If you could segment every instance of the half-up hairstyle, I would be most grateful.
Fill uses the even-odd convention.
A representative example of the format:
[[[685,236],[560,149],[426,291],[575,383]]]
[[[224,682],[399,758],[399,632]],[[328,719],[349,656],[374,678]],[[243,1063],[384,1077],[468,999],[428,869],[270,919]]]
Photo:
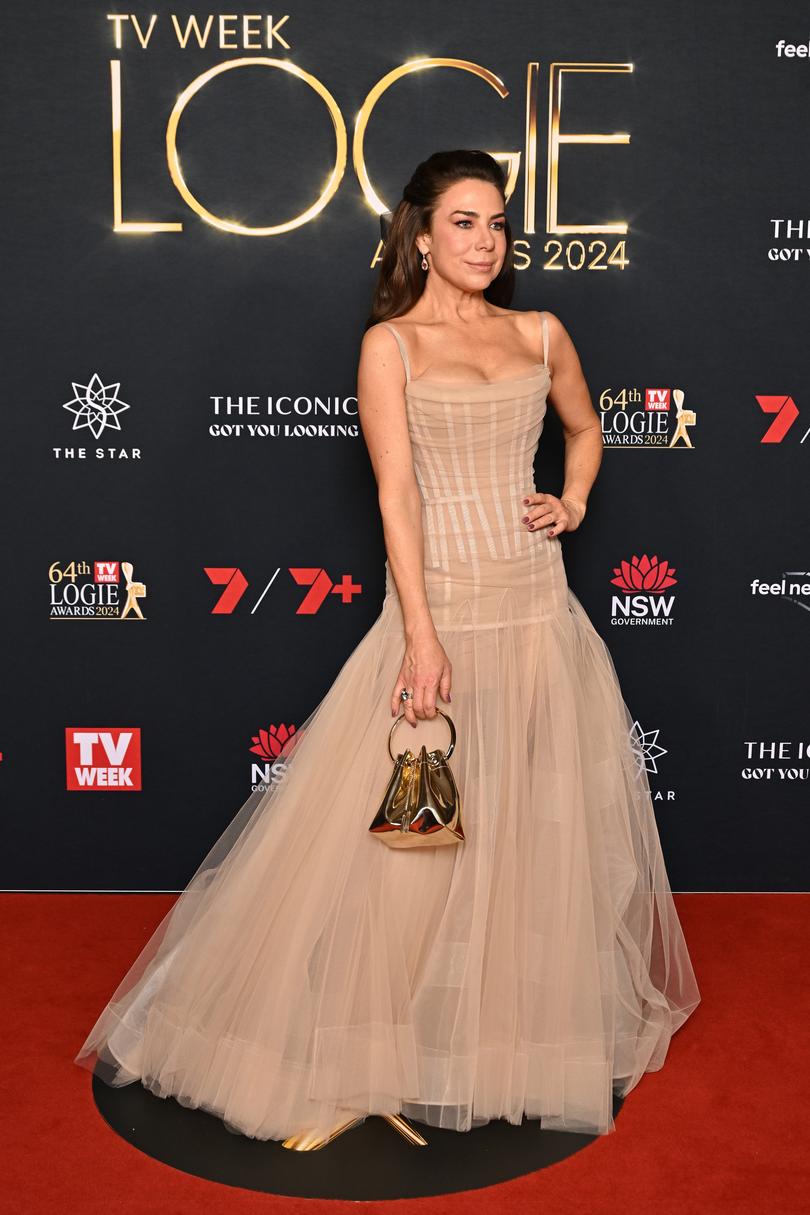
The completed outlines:
[[[384,320],[391,319],[410,311],[424,291],[426,273],[421,267],[422,255],[416,244],[417,236],[430,229],[433,214],[443,192],[457,181],[473,178],[489,182],[499,190],[506,206],[505,192],[506,178],[501,166],[490,154],[479,150],[460,149],[435,153],[418,165],[403,191],[402,198],[394,210],[382,218],[384,248],[370,314],[364,328]],[[484,298],[497,306],[508,307],[513,297],[515,281],[512,234],[508,219],[504,217],[506,249],[500,273],[483,291]]]

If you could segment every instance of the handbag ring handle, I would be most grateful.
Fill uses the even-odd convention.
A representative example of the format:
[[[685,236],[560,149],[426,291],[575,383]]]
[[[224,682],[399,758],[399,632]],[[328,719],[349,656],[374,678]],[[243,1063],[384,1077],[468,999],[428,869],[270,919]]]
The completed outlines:
[[[456,730],[453,720],[443,711],[437,708],[436,712],[443,716],[449,725],[450,733],[450,740],[449,745],[443,757],[446,761],[450,757],[454,749],[456,741]],[[395,728],[401,720],[406,719],[403,713],[394,720],[388,736],[388,750],[392,760],[396,759],[391,749],[391,739]]]

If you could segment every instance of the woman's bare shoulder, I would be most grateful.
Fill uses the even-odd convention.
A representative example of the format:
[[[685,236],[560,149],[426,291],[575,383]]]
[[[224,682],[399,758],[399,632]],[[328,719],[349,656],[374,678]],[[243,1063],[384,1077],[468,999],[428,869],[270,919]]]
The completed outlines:
[[[410,361],[407,352],[407,345],[403,350],[399,318],[394,318],[390,327],[388,321],[379,321],[368,326],[365,330],[361,339],[358,363],[358,380],[378,391],[385,389],[390,385],[400,388],[404,385],[408,374],[407,369]]]
[[[530,323],[534,322],[538,326],[544,316],[550,323],[561,323],[555,314],[547,310],[514,310],[511,314],[517,318],[531,318]]]
[[[397,316],[386,320],[381,320],[370,325],[365,331],[362,341],[366,348],[386,349],[388,344],[396,341],[395,333],[412,332],[419,323],[405,316]]]
[[[543,320],[546,319],[550,339],[562,330],[562,324],[557,316],[548,310],[514,310],[512,314],[514,318],[514,322],[521,334],[528,343],[534,347],[538,342],[542,344],[542,330]]]

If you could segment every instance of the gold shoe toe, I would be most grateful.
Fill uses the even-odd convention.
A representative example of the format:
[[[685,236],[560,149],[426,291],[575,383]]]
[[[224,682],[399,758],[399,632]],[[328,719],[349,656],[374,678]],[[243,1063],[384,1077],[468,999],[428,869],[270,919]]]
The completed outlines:
[[[327,1130],[315,1127],[307,1128],[295,1133],[281,1142],[283,1147],[299,1151],[320,1149],[344,1132],[359,1123],[363,1121],[363,1115],[354,1115],[347,1118],[343,1118]]]
[[[305,1128],[282,1141],[282,1147],[300,1151],[317,1150],[325,1146],[345,1131],[363,1121],[366,1115],[353,1115],[342,1119],[326,1130],[316,1127]],[[427,1146],[427,1140],[400,1114],[380,1115],[410,1143],[415,1146]]]

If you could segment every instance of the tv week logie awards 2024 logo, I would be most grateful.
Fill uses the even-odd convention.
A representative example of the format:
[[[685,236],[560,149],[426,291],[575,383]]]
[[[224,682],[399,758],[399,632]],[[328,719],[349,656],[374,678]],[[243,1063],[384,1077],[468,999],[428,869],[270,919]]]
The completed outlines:
[[[604,447],[642,449],[659,448],[673,449],[677,448],[694,449],[690,429],[696,425],[696,409],[684,407],[685,393],[682,388],[652,388],[624,387],[617,390],[605,388],[599,396],[599,405]]]
[[[140,602],[146,595],[146,585],[134,578],[134,567],[132,561],[102,560],[96,561],[72,560],[65,563],[54,561],[49,568],[50,600],[50,620],[57,620],[146,620]]]

